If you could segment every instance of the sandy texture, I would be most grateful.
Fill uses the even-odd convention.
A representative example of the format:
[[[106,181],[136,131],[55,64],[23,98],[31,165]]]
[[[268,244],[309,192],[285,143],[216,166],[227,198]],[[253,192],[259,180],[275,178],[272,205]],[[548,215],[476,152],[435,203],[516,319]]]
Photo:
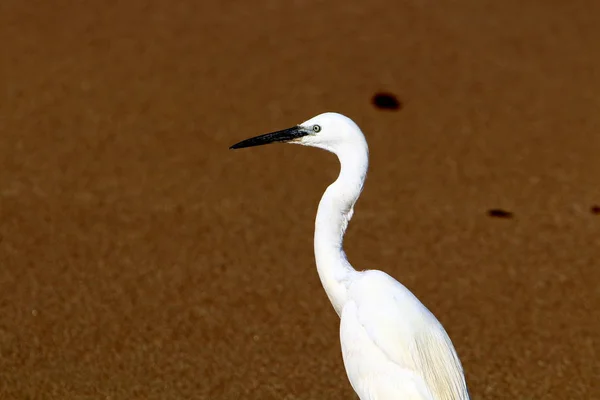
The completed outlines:
[[[335,314],[320,286],[312,254],[313,221],[320,194],[338,172],[335,157],[313,149],[279,145],[233,152],[227,146],[250,136],[290,126],[324,111],[339,111],[353,118],[365,131],[371,148],[371,171],[347,237],[346,250],[356,268],[382,268],[410,287],[445,325],[462,357],[473,399],[554,400],[599,398],[600,216],[590,210],[600,202],[600,2],[473,1],[327,2],[322,1],[256,2],[144,1],[5,1],[0,2],[0,331],[0,399],[354,399],[343,369]],[[403,106],[397,111],[379,111],[370,102],[377,90],[395,93]],[[513,218],[489,217],[489,208],[512,212]]]

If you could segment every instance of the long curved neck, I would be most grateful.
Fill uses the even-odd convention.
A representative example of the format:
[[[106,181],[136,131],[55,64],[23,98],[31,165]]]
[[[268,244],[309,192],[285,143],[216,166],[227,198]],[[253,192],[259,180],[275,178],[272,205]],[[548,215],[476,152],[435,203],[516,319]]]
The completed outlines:
[[[349,222],[354,212],[353,208],[361,193],[368,168],[368,148],[365,142],[362,146],[348,146],[335,151],[341,166],[340,173],[336,181],[327,188],[320,201],[315,222],[314,249],[317,268],[320,279],[329,299],[337,313],[341,316],[341,311],[346,301],[349,279],[356,271],[347,260],[343,247],[343,239]]]

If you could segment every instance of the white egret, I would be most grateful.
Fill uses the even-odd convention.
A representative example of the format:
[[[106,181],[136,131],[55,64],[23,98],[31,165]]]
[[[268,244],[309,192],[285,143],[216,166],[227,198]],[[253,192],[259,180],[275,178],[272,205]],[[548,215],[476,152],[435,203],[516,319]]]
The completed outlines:
[[[441,323],[407,288],[384,272],[376,270],[357,271],[349,263],[342,246],[344,234],[354,211],[354,206],[362,190],[368,168],[368,145],[360,128],[350,119],[338,113],[323,113],[291,128],[250,138],[230,147],[236,149],[278,142],[297,144],[320,148],[336,154],[341,166],[338,179],[327,188],[319,204],[315,223],[314,250],[318,274],[329,299],[340,318],[340,337],[342,356],[348,378],[354,390],[361,400],[467,400],[469,396],[462,366],[452,343]]]

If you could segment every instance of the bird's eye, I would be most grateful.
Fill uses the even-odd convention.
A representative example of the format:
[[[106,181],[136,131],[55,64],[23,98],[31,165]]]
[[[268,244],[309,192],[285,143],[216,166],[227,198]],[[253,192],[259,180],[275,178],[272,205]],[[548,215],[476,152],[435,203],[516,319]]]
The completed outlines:
[[[319,132],[321,131],[321,127],[318,125],[313,125],[313,127],[312,128],[314,132]]]

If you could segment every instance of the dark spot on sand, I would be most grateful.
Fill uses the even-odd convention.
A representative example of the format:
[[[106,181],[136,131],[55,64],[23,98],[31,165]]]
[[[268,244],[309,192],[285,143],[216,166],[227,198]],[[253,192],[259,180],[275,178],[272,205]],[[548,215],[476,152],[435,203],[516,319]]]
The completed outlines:
[[[385,93],[376,93],[373,97],[372,102],[375,107],[379,109],[392,110],[397,110],[401,109],[402,105],[400,101],[398,100],[396,96],[390,93]]]
[[[489,209],[487,213],[489,217],[500,218],[511,218],[513,217],[513,213],[505,210],[499,209]]]

